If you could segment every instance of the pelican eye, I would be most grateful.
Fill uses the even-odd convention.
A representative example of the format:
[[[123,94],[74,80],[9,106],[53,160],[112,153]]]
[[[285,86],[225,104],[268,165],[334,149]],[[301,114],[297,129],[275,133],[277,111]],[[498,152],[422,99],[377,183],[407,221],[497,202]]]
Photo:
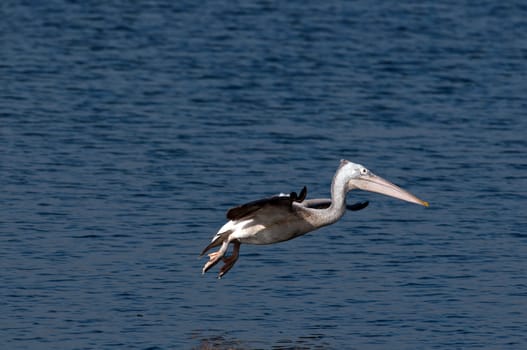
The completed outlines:
[[[360,170],[360,174],[362,175],[366,175],[368,174],[368,170],[365,168],[361,168]]]

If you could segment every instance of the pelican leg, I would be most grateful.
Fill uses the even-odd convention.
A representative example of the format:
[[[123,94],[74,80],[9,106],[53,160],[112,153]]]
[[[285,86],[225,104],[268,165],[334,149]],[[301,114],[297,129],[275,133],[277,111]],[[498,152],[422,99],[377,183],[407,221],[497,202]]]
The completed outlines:
[[[224,241],[221,247],[218,251],[208,254],[209,258],[209,260],[204,266],[202,270],[202,274],[206,273],[206,272],[220,261],[225,254],[227,250],[229,243],[228,241]]]
[[[233,240],[233,251],[230,257],[223,257],[224,266],[220,269],[220,272],[218,278],[221,278],[220,279],[233,267],[239,256],[239,251],[241,243],[239,241],[235,240],[234,242]]]

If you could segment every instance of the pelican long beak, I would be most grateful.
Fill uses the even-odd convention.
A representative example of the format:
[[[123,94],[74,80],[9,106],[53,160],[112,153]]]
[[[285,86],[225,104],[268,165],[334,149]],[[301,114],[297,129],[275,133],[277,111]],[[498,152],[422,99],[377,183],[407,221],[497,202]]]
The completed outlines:
[[[414,203],[428,207],[429,203],[418,198],[409,192],[382,178],[370,172],[368,175],[362,176],[359,178],[350,180],[350,185],[356,188],[367,191],[374,192],[389,196],[403,200],[409,202]]]

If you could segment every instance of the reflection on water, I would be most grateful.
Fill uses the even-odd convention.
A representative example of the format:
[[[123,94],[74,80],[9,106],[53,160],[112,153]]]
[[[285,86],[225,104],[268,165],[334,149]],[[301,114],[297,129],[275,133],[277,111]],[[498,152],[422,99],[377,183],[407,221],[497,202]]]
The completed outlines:
[[[225,336],[219,335],[217,336],[212,336],[200,339],[199,340],[199,345],[193,348],[193,350],[240,350],[251,349],[246,345],[244,345],[241,341],[233,339],[226,338]]]
[[[255,344],[250,344],[246,342],[227,335],[218,335],[204,336],[201,334],[197,334],[192,337],[199,340],[199,344],[191,349],[196,350],[248,350],[264,348],[268,348],[268,345],[262,344],[259,346],[255,341]],[[271,346],[271,349],[278,350],[290,350],[313,349],[329,349],[331,348],[330,344],[322,341],[325,335],[319,334],[312,334],[314,335],[301,336],[294,340],[290,339],[281,339]]]

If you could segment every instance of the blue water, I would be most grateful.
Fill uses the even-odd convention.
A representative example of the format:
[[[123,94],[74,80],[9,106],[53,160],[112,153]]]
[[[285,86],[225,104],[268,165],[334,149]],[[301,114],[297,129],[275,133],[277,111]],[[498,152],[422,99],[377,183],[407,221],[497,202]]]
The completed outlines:
[[[321,1],[205,1],[97,2],[55,1],[38,4],[9,1],[0,5],[0,349],[521,349],[527,342],[527,140],[527,8],[522,1],[500,2],[351,2]],[[239,263],[221,280],[216,280],[217,267],[202,277],[198,255],[224,221],[227,208],[281,192],[299,191],[306,184],[309,198],[328,197],[332,177],[342,157],[360,163],[431,203],[430,209],[365,192],[351,192],[348,201],[370,200],[370,205],[362,211],[347,213],[338,223],[297,239],[270,246],[242,245]]]

